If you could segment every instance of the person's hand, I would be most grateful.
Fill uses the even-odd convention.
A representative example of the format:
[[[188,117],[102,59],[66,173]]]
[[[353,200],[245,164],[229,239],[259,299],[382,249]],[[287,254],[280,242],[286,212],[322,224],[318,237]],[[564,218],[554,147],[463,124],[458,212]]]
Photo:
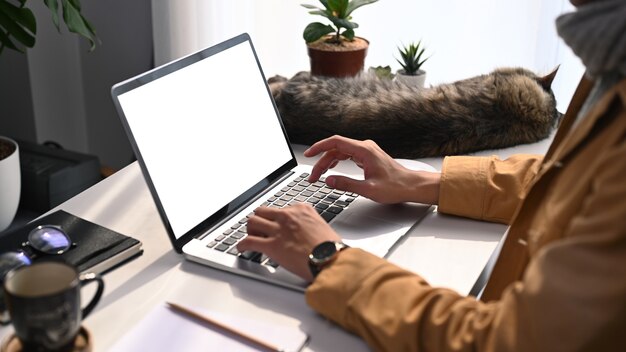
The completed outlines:
[[[408,201],[429,204],[438,204],[440,174],[430,172],[409,170],[393,159],[371,140],[359,141],[339,136],[332,136],[314,144],[304,152],[304,156],[311,157],[324,153],[314,166],[308,182],[316,182],[322,174],[334,167],[341,161],[350,159],[364,171],[364,180],[358,180],[348,177],[336,175],[327,176],[326,181],[327,185],[337,189],[356,193],[380,203],[390,204]]]
[[[313,278],[308,265],[308,256],[317,245],[325,241],[340,241],[341,239],[312,206],[304,203],[298,203],[282,208],[260,207],[256,209],[254,215],[248,219],[247,226],[248,236],[241,241],[237,247],[239,251],[253,251],[262,252],[286,269],[310,282]]]

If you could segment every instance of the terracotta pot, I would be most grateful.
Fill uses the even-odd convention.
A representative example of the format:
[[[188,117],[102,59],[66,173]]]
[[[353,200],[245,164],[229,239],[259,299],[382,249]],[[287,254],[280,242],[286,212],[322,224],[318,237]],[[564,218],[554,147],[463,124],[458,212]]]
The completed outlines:
[[[0,231],[5,230],[11,223],[17,211],[20,198],[21,184],[21,180],[19,152],[18,144],[14,141],[8,138],[0,136],[0,143],[12,146],[13,152],[1,160],[0,163]]]
[[[332,77],[350,77],[355,76],[360,73],[363,69],[369,43],[366,39],[360,38],[368,44],[364,48],[353,50],[346,48],[346,50],[335,50],[331,51],[318,48],[307,45],[311,71],[312,75]]]

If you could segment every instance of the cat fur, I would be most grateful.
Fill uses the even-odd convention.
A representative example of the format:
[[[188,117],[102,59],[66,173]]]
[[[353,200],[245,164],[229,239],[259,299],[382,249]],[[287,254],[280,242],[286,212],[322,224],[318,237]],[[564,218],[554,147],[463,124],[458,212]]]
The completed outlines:
[[[333,134],[361,140],[371,139],[393,157],[410,159],[439,156],[464,154],[487,149],[495,149],[539,141],[549,136],[562,115],[556,110],[556,102],[550,86],[556,70],[547,76],[541,77],[524,68],[499,68],[490,73],[454,82],[421,89],[387,79],[380,79],[370,74],[362,74],[353,78],[331,78],[311,76],[304,71],[289,79],[277,75],[267,80],[291,143],[310,145]]]

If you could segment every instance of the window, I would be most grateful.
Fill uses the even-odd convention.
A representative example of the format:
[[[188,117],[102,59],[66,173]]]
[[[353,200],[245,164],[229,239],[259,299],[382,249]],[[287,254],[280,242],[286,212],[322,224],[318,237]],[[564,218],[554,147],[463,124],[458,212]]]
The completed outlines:
[[[433,85],[487,73],[498,67],[509,66],[522,66],[541,74],[549,72],[559,64],[560,68],[553,85],[559,108],[564,113],[584,69],[580,62],[557,36],[554,21],[559,14],[574,10],[568,1],[519,0],[515,1],[479,0],[469,2],[462,0],[381,0],[356,10],[352,17],[361,26],[355,30],[356,34],[371,41],[365,66],[390,65],[394,71],[400,67],[396,60],[398,46],[420,39],[431,57],[423,67],[427,71],[426,84]],[[250,33],[267,77],[278,74],[288,77],[302,70],[308,70],[308,59],[302,33],[305,26],[312,21],[324,21],[323,17],[310,15],[301,3],[316,4],[318,0],[242,0],[234,1],[204,0],[185,0],[170,2],[153,0],[155,63],[161,64],[244,32]]]

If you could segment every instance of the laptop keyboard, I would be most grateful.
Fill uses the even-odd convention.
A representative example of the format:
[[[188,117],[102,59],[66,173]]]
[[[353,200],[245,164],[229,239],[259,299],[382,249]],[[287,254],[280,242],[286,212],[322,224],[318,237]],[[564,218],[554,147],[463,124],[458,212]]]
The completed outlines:
[[[324,183],[325,178],[321,178],[316,183],[311,183],[306,180],[309,175],[308,173],[304,173],[295,178],[286,186],[278,192],[266,200],[262,205],[264,206],[282,208],[298,202],[311,204],[318,213],[328,222],[340,213],[352,202],[359,196],[356,193],[340,191],[329,187]],[[250,261],[276,268],[279,265],[262,253],[249,251],[239,252],[236,247],[237,243],[247,235],[247,229],[246,225],[249,217],[253,216],[253,212],[238,221],[208,244],[207,247],[236,256],[241,259]]]

